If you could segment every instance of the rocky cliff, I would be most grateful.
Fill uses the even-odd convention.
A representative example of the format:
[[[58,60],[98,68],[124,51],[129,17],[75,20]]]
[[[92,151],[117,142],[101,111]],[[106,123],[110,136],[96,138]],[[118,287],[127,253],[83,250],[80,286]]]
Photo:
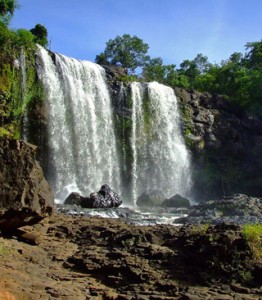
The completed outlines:
[[[49,185],[45,179],[41,168],[39,164],[35,159],[36,146],[28,144],[23,141],[18,141],[5,138],[0,138],[0,231],[9,233],[24,225],[37,223],[43,218],[51,215],[54,207],[54,196]]]
[[[262,196],[262,164],[260,159],[262,146],[262,120],[255,116],[240,114],[236,108],[232,106],[230,102],[221,96],[176,88],[175,90],[181,110],[181,126],[187,146],[191,153],[193,180],[192,194],[196,201],[202,201],[212,198],[218,198],[236,193],[243,193],[253,196]],[[22,126],[21,131],[26,131],[29,142],[38,145],[39,149],[38,158],[45,174],[53,167],[50,158],[47,137],[48,109],[36,75],[33,71],[34,59],[31,59],[27,70],[31,73],[26,77],[30,79],[30,89],[34,92],[31,100],[23,104],[23,113],[16,119],[16,123]],[[128,170],[133,160],[128,158],[130,151],[129,138],[128,133],[131,129],[130,86],[125,70],[117,68],[112,68],[107,66],[106,71],[115,112],[115,124],[120,148],[125,144],[125,151],[127,167],[122,174],[126,181],[130,181]],[[0,111],[2,128],[9,128],[10,118],[5,117],[5,112]],[[15,72],[22,71],[22,66],[14,68]],[[29,86],[24,93],[23,99],[28,92]],[[8,129],[8,136],[12,131]],[[27,109],[26,118],[24,113]],[[15,136],[19,136],[16,131]]]
[[[218,198],[236,193],[244,193],[255,196],[260,196],[262,193],[262,164],[260,159],[262,148],[262,120],[257,117],[238,113],[237,108],[232,105],[229,101],[218,95],[212,95],[205,93],[199,93],[195,91],[188,91],[176,88],[176,92],[181,108],[182,125],[185,136],[186,142],[192,153],[193,172],[194,184],[194,194],[196,199],[203,200],[210,198]]]
[[[176,87],[175,92],[179,103],[181,115],[181,127],[187,146],[191,153],[193,181],[192,193],[193,197],[196,201],[203,201],[213,198],[218,198],[236,193],[245,193],[254,196],[260,196],[262,193],[262,164],[260,159],[262,148],[262,120],[254,115],[241,114],[238,109],[221,95],[213,95],[206,93],[202,93],[192,90],[187,90]],[[131,111],[128,102],[130,97],[128,95],[129,83],[120,81],[125,77],[123,71],[107,67],[108,82],[111,88],[111,92],[115,109],[117,124],[128,127],[128,121],[131,115]],[[122,91],[124,85],[127,92],[124,98]]]

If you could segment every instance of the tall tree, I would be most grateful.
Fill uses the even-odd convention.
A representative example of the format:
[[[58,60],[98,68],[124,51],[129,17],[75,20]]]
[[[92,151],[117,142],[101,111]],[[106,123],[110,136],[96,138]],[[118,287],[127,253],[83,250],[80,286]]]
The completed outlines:
[[[44,25],[38,24],[35,27],[30,30],[30,31],[35,37],[35,42],[44,47],[47,47],[48,43],[48,38],[47,40],[48,32]]]
[[[261,41],[248,43],[245,46],[248,51],[245,56],[245,60],[247,65],[250,69],[261,69],[262,67],[262,39]]]
[[[149,58],[147,54],[149,48],[148,44],[144,43],[142,39],[141,39],[136,36],[132,36],[132,37],[128,34],[124,34],[122,37],[118,36],[114,39],[110,39],[106,44],[105,50],[100,54],[96,56],[96,63],[107,63],[115,65],[121,66],[127,69],[129,73],[133,74],[138,67],[143,67]]]

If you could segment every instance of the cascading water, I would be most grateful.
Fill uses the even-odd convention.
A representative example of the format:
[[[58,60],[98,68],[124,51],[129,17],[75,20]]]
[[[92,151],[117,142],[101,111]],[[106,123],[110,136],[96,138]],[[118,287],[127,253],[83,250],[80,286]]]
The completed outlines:
[[[180,122],[177,101],[173,89],[156,82],[146,84],[136,83],[131,83],[132,105],[132,131],[131,146],[133,154],[132,176],[133,192],[133,198],[135,202],[137,197],[145,191],[158,190],[164,193],[167,198],[178,193],[187,197],[190,185],[190,163],[189,156],[182,137],[179,122]]]
[[[71,190],[79,191],[86,195],[99,189],[102,184],[106,183],[119,192],[121,187],[119,166],[113,122],[111,103],[108,89],[106,84],[105,73],[103,68],[93,63],[86,61],[80,61],[57,54],[54,54],[54,62],[51,58],[47,51],[39,46],[38,63],[37,73],[42,82],[48,103],[49,109],[48,132],[49,130],[49,143],[53,168],[51,174],[47,174],[54,189],[59,198],[64,199]]]
[[[98,190],[102,184],[106,183],[120,194],[125,195],[124,203],[135,204],[138,196],[144,192],[152,190],[160,190],[167,197],[177,193],[187,197],[190,180],[190,168],[189,157],[180,131],[178,107],[174,91],[170,88],[155,82],[151,83],[131,83],[131,97],[128,89],[123,84],[119,86],[119,97],[115,100],[116,112],[111,106],[111,100],[104,69],[96,64],[85,61],[80,61],[57,54],[50,55],[45,49],[39,47],[37,63],[38,76],[42,83],[48,106],[48,135],[49,145],[48,150],[49,172],[47,176],[58,198],[62,200],[72,191],[77,191],[85,195]],[[117,118],[122,121],[117,123],[116,113],[119,108],[122,113]],[[118,141],[113,125],[117,124]]]

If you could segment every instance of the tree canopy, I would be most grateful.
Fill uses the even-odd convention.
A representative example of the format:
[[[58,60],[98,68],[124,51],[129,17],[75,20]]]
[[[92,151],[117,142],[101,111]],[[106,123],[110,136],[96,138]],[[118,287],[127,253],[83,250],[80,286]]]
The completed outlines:
[[[0,21],[7,25],[10,21],[10,20],[13,15],[16,8],[18,8],[18,5],[16,0],[0,0]]]
[[[47,38],[48,34],[47,30],[43,25],[39,24],[38,23],[35,27],[30,30],[30,32],[34,35],[35,39],[34,39],[36,43],[44,47],[47,47],[48,43],[48,39]]]
[[[143,67],[149,58],[147,54],[149,48],[148,44],[144,43],[142,39],[141,39],[136,36],[132,36],[132,38],[129,34],[125,34],[122,36],[118,36],[114,39],[110,39],[106,44],[105,50],[100,54],[96,56],[96,62],[100,64],[109,64],[121,66],[127,69],[132,75],[138,67]]]
[[[182,62],[178,69],[174,64],[164,65],[162,57],[150,58],[147,53],[149,46],[136,36],[132,37],[125,33],[122,37],[118,36],[115,39],[111,39],[107,42],[105,51],[96,57],[96,62],[102,64],[111,64],[124,67],[128,69],[129,73],[134,74],[136,68],[140,67],[142,71],[141,75],[136,75],[138,80],[151,81],[156,81],[174,87],[181,87],[225,95],[231,102],[238,106],[241,110],[262,115],[262,41],[250,42],[245,45],[247,51],[243,54],[238,52],[233,53],[228,59],[223,61],[219,64],[213,64],[209,62],[208,57],[200,53],[192,60],[186,59]]]

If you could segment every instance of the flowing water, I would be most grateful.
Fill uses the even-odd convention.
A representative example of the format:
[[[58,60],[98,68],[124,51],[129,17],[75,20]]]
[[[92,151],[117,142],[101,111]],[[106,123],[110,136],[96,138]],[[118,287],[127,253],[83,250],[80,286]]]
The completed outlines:
[[[132,83],[131,88],[133,102],[132,113],[132,134],[133,166],[132,172],[133,184],[133,196],[134,200],[145,191],[156,190],[161,191],[167,198],[177,193],[186,196],[189,190],[191,177],[190,176],[190,159],[181,134],[179,113],[176,98],[173,89],[156,82],[146,84],[136,83]]]
[[[106,82],[104,69],[96,64],[86,61],[81,61],[61,55],[55,54],[54,63],[46,50],[40,48],[38,57],[39,61],[38,72],[39,77],[43,84],[49,106],[49,141],[54,168],[48,176],[58,196],[63,199],[71,190],[80,191],[88,196],[90,192],[98,191],[102,184],[106,183],[117,191],[120,189],[119,163],[116,148],[116,140],[114,130],[111,103],[109,93]]]
[[[126,186],[128,180],[121,180],[125,172],[120,171],[131,167],[127,172],[131,173],[129,187],[132,192],[131,199],[124,199],[124,203],[135,204],[137,197],[145,191],[154,190],[162,191],[167,198],[176,193],[186,196],[189,189],[190,177],[190,160],[181,134],[179,114],[175,95],[172,89],[155,82],[146,84],[136,83],[131,84],[131,96],[132,108],[130,112],[131,129],[128,138],[121,140],[121,136],[117,137],[114,130],[114,114],[104,69],[96,64],[86,61],[81,61],[58,54],[54,54],[52,59],[47,51],[39,46],[37,73],[43,85],[49,109],[48,130],[50,154],[50,170],[47,176],[58,198],[62,200],[72,191],[78,191],[87,196],[91,192],[98,191],[101,185],[106,183],[121,195],[127,188],[120,182],[125,182]],[[119,101],[128,94],[125,86],[121,85]],[[125,142],[130,144],[131,154],[126,152]]]

